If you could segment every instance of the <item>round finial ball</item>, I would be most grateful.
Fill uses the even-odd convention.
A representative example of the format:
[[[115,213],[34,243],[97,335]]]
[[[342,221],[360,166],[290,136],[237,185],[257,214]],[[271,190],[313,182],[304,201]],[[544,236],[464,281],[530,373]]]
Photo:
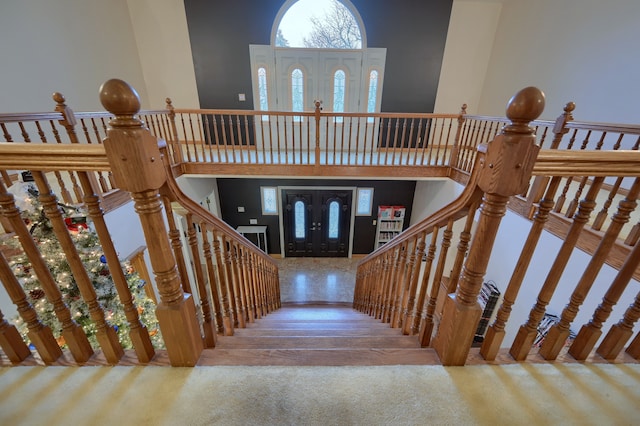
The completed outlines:
[[[531,86],[523,89],[516,93],[508,102],[506,110],[506,116],[513,122],[529,122],[539,117],[543,111],[545,106],[545,95],[540,89]]]
[[[54,92],[52,96],[52,97],[55,102],[59,104],[63,104],[66,100],[64,96],[60,93],[58,92]]]
[[[101,102],[104,108],[115,115],[136,115],[140,109],[140,97],[134,88],[124,81],[119,79],[110,79],[101,85],[99,92]]]

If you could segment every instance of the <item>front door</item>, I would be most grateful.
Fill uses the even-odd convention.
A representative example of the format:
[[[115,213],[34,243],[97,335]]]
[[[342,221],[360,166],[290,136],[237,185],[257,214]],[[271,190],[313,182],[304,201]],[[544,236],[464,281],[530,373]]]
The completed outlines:
[[[349,252],[349,239],[351,219],[351,206],[352,190],[319,190],[308,188],[310,189],[283,189],[283,220],[286,257],[347,257]]]

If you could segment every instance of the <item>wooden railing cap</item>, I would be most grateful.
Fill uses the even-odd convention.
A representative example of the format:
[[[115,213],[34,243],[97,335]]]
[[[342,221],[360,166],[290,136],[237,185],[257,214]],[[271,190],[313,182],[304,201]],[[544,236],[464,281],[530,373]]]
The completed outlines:
[[[528,133],[532,131],[527,124],[539,117],[543,112],[545,105],[545,95],[541,90],[533,86],[529,86],[516,93],[508,102],[506,110],[506,115],[512,123],[504,128],[504,132],[517,133]]]
[[[110,79],[101,85],[99,92],[100,100],[105,109],[117,117],[109,123],[115,127],[140,126],[142,122],[132,117],[140,111],[140,97],[134,88],[124,81],[119,79]]]

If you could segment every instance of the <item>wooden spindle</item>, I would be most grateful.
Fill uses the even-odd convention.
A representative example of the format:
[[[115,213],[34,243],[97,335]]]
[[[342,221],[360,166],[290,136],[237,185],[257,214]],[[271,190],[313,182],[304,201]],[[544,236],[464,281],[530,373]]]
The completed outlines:
[[[203,345],[192,295],[183,293],[175,259],[168,238],[163,216],[159,190],[166,182],[166,176],[157,139],[150,134],[140,121],[134,118],[140,107],[139,97],[133,88],[121,80],[113,79],[104,83],[100,89],[100,99],[104,107],[116,117],[111,121],[108,135],[104,142],[105,149],[118,187],[131,193],[134,200],[134,205],[140,219],[161,301],[157,306],[156,313],[165,343],[170,362],[174,366],[195,366],[203,349]]]
[[[422,274],[423,274],[415,309],[412,320],[411,330],[410,334],[417,334],[420,330],[420,325],[422,320],[426,314],[427,307],[425,303],[429,280],[433,261],[435,257],[436,244],[439,227],[434,225],[431,232],[431,241],[426,256],[426,262],[423,268]]]
[[[398,326],[404,328],[409,314],[409,299],[415,299],[415,295],[411,295],[411,287],[413,270],[415,265],[416,257],[416,253],[418,241],[417,242],[417,236],[411,238],[407,243],[407,254],[403,268],[403,272],[401,278],[401,286],[402,288],[400,298],[401,296],[400,311],[398,317]]]
[[[551,327],[540,349],[540,354],[547,360],[556,359],[570,333],[569,328],[592,286],[611,249],[614,245],[622,228],[628,221],[631,213],[637,205],[636,201],[640,192],[640,179],[636,178],[626,198],[619,203],[618,211],[612,216],[611,223],[594,252],[587,266],[570,297],[570,301],[563,311],[559,323]],[[585,360],[596,341],[589,348],[589,336],[595,339],[595,334],[585,331],[576,339],[569,352],[576,359]]]
[[[52,364],[62,355],[62,351],[55,338],[50,328],[39,321],[37,314],[33,307],[28,301],[27,296],[13,272],[3,253],[0,251],[0,280],[4,286],[12,302],[16,305],[18,314],[27,325],[28,329],[27,336],[38,352],[45,364]],[[15,336],[12,331],[7,331],[5,337],[0,337],[0,340],[5,339],[7,344],[15,354],[16,360],[23,355],[25,355],[20,361],[26,358],[30,353],[26,354],[15,340]],[[7,353],[10,351],[2,344],[3,350]],[[19,340],[22,341],[22,337],[18,336]],[[19,362],[12,359],[11,362]]]
[[[60,291],[46,263],[40,254],[38,248],[21,216],[15,204],[13,195],[8,194],[5,185],[0,183],[0,211],[10,224],[13,231],[18,237],[23,250],[26,254],[48,300],[53,306],[56,317],[62,326],[62,334],[76,362],[85,363],[94,353],[85,333],[79,325],[73,321],[70,311],[64,302]]]
[[[540,115],[544,107],[544,94],[536,88],[528,87],[517,93],[509,102],[507,109],[507,117],[511,120],[511,124],[504,127],[502,133],[486,146],[486,158],[477,184],[484,192],[478,225],[454,297],[446,296],[442,319],[432,345],[438,354],[443,365],[464,365],[482,312],[477,300],[502,216],[506,213],[506,207],[509,197],[520,193],[527,187],[539,148],[536,144],[534,130],[528,124]]]
[[[191,258],[193,263],[197,289],[199,298],[199,306],[202,317],[202,326],[204,333],[204,347],[211,348],[215,347],[216,341],[216,328],[211,311],[211,306],[209,301],[209,297],[205,281],[203,267],[203,262],[201,258],[196,229],[197,224],[193,221],[193,217],[191,213],[186,213],[186,220],[188,228],[187,233],[188,244],[191,252]]]
[[[231,301],[229,295],[229,279],[226,274],[226,269],[224,259],[224,255],[221,250],[221,237],[215,229],[213,231],[213,241],[214,253],[216,260],[216,265],[218,281],[218,289],[221,296],[222,318],[222,322],[225,336],[231,336],[234,334],[233,323],[233,311]]]
[[[521,326],[511,347],[510,352],[513,358],[519,361],[526,359],[537,333],[537,327],[544,315],[546,306],[548,305],[567,264],[579,237],[595,206],[595,199],[604,180],[602,177],[596,177],[593,182],[584,200],[580,202],[578,210],[573,220],[561,247],[554,261],[539,293],[536,303],[530,313],[526,324]]]
[[[8,323],[4,318],[2,311],[0,311],[0,347],[12,363],[16,364],[21,362],[31,355],[31,352],[28,347],[24,342],[18,331],[14,325]]]
[[[402,279],[407,255],[407,249],[408,242],[404,242],[398,246],[398,254],[395,258],[395,262],[393,268],[392,278],[391,282],[393,287],[392,295],[390,300],[391,306],[391,313],[390,324],[392,328],[397,328],[399,325],[399,320],[401,313],[401,302],[403,291],[403,283]]]
[[[438,257],[438,261],[431,286],[430,298],[427,304],[427,308],[422,320],[420,328],[420,338],[421,346],[425,347],[430,344],[433,332],[434,324],[434,316],[437,310],[438,300],[443,300],[446,294],[455,291],[455,287],[449,289],[448,284],[444,282],[443,278],[444,272],[444,268],[446,263],[448,250],[450,246],[453,233],[452,230],[454,224],[453,219],[449,219],[447,226],[443,234],[443,238],[440,244],[440,252]],[[444,294],[439,294],[442,290]],[[437,313],[439,316],[441,310]]]
[[[61,211],[58,205],[58,200],[51,188],[43,172],[37,171],[31,171],[39,191],[39,200],[64,253],[81,295],[88,308],[89,314],[96,327],[96,337],[108,363],[113,364],[117,363],[124,354],[124,351],[118,340],[117,332],[113,326],[107,323],[104,312],[97,299],[97,294],[65,224]]]
[[[528,235],[506,289],[503,298],[503,302],[498,310],[495,322],[488,329],[484,340],[480,350],[481,355],[487,360],[494,360],[500,348],[505,336],[505,327],[520,289],[545,225],[548,220],[550,211],[553,208],[555,196],[561,181],[561,177],[553,177],[548,187],[543,199],[539,202],[539,206]]]
[[[218,289],[218,281],[213,261],[209,232],[204,223],[201,223],[202,235],[203,240],[202,245],[202,249],[205,260],[209,287],[208,287],[212,297],[213,305],[213,310],[215,317],[215,327],[217,333],[223,334],[224,330],[222,314],[222,309]]]
[[[418,288],[418,282],[426,245],[425,242],[426,236],[426,232],[422,232],[419,236],[416,248],[413,254],[410,263],[412,271],[411,273],[406,312],[403,317],[403,334],[407,335],[411,334],[415,323],[416,313],[416,303]]]
[[[177,226],[174,215],[174,211],[171,203],[168,197],[164,196],[162,199],[165,211],[165,216],[169,229],[167,234],[169,239],[176,262],[180,279],[181,286],[184,293],[192,294],[192,291],[189,278],[187,271],[186,262],[184,257],[181,233]]]

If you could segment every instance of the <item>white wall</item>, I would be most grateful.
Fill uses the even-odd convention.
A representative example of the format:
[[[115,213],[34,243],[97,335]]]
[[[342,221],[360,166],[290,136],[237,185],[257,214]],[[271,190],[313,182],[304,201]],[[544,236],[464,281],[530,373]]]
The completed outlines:
[[[446,205],[451,202],[460,195],[464,188],[463,186],[450,179],[445,179],[441,180],[433,180],[417,181],[412,208],[412,212],[410,220],[410,225],[414,225]]]
[[[2,59],[0,85],[0,112],[24,112],[51,111],[56,105],[51,98],[53,92],[60,92],[66,97],[68,105],[76,111],[94,111],[105,110],[100,103],[98,93],[100,85],[110,78],[120,78],[132,85],[140,95],[143,109],[164,108],[166,97],[171,97],[176,108],[199,108],[199,103],[183,2],[179,0],[112,0],[107,2],[95,0],[3,0],[0,12],[0,55]]]
[[[97,0],[3,0],[0,12],[0,55],[2,59],[0,85],[0,112],[50,111],[56,106],[51,97],[53,92],[60,92],[66,97],[68,105],[77,111],[103,110],[98,95],[99,85],[111,78],[120,78],[126,80],[136,88],[141,97],[143,105],[148,104],[146,89],[127,7],[126,0],[101,1]]]
[[[166,97],[170,97],[175,108],[200,108],[196,83],[195,74],[183,0],[127,0],[131,18],[133,30],[151,108],[155,109],[164,108]]]
[[[437,113],[456,113],[460,111],[462,104],[467,103],[467,112],[471,114],[477,113],[482,90],[487,70],[502,5],[502,0],[454,0],[451,14],[437,94],[434,110]]]
[[[521,88],[532,85],[539,87],[546,95],[546,107],[543,117],[552,119],[559,115],[567,102],[574,101],[577,105],[574,114],[577,120],[629,123],[638,123],[637,103],[640,98],[640,57],[637,44],[640,39],[640,2],[636,0],[535,0],[509,0],[503,4],[480,104],[479,111],[484,114],[503,115],[506,101]]]

